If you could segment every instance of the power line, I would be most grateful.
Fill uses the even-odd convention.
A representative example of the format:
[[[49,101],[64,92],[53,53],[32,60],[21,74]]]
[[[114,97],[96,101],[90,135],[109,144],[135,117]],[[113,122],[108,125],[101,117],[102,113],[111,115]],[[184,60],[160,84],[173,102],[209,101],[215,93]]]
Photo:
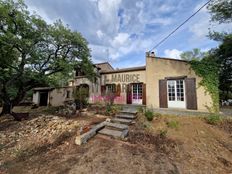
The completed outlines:
[[[156,48],[160,45],[166,40],[180,28],[186,23],[199,12],[207,5],[213,0],[210,0],[208,1],[203,5],[194,13],[182,23],[168,35],[157,44],[150,50],[150,52]]]

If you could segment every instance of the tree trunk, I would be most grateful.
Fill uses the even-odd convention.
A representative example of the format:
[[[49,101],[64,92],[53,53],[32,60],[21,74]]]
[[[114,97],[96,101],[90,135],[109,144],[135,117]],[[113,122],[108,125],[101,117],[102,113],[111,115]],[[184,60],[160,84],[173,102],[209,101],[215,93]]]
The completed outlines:
[[[1,116],[7,114],[11,114],[12,108],[12,106],[10,102],[6,103],[3,103],[3,106],[2,111],[0,115]]]

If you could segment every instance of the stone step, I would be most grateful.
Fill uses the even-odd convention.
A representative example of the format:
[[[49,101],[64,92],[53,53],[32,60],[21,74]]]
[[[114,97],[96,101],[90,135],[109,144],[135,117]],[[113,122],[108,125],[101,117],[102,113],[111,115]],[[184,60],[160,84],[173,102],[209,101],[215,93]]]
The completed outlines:
[[[138,113],[137,112],[136,110],[123,110],[121,111],[120,112],[120,113],[125,114],[130,114],[134,115]]]
[[[126,114],[119,114],[115,116],[118,118],[131,119],[135,119],[136,117],[136,115]]]
[[[101,130],[97,133],[104,135],[110,136],[116,138],[125,138],[128,134],[128,130],[127,129],[123,131],[113,130],[105,128]]]
[[[123,130],[128,129],[128,125],[122,124],[117,123],[105,122],[105,126],[111,128],[115,128],[121,130]]]
[[[128,119],[125,119],[115,118],[110,121],[114,123],[128,124],[128,125],[132,123],[132,120]]]

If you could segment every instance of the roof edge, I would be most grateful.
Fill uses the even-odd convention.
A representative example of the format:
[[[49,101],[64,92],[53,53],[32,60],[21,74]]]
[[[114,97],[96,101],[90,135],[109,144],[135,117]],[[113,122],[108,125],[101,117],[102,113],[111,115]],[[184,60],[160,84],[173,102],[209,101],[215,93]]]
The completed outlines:
[[[156,57],[148,56],[151,58],[155,58],[165,60],[177,61],[184,62],[190,62],[188,60],[184,60],[171,58],[163,57]]]
[[[127,68],[119,69],[112,71],[103,72],[100,74],[108,74],[113,73],[128,72],[135,71],[146,70],[146,66],[138,66],[140,67],[135,67]]]
[[[93,65],[98,65],[107,64],[113,69],[114,69],[112,65],[108,62],[103,62],[101,63],[96,63]]]

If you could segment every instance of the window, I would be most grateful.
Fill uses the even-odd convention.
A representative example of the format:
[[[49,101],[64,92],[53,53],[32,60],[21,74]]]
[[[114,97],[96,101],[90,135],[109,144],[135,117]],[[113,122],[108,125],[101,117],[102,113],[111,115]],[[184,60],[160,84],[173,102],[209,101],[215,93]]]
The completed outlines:
[[[107,84],[106,87],[106,93],[115,93],[116,91],[116,85],[114,84]]]
[[[66,98],[68,98],[69,100],[70,96],[70,91],[67,91],[66,94]]]
[[[175,101],[176,96],[175,93],[175,81],[168,81],[168,93],[169,101]]]
[[[133,91],[132,98],[134,99],[138,99],[142,100],[142,84],[133,84],[133,88],[132,93]]]
[[[76,70],[76,76],[84,76],[86,74],[79,68],[77,69]]]
[[[176,81],[177,95],[177,101],[184,101],[184,87],[183,80],[178,80]]]
[[[168,97],[169,101],[184,101],[184,81],[182,80],[171,80],[169,81],[168,82]]]

